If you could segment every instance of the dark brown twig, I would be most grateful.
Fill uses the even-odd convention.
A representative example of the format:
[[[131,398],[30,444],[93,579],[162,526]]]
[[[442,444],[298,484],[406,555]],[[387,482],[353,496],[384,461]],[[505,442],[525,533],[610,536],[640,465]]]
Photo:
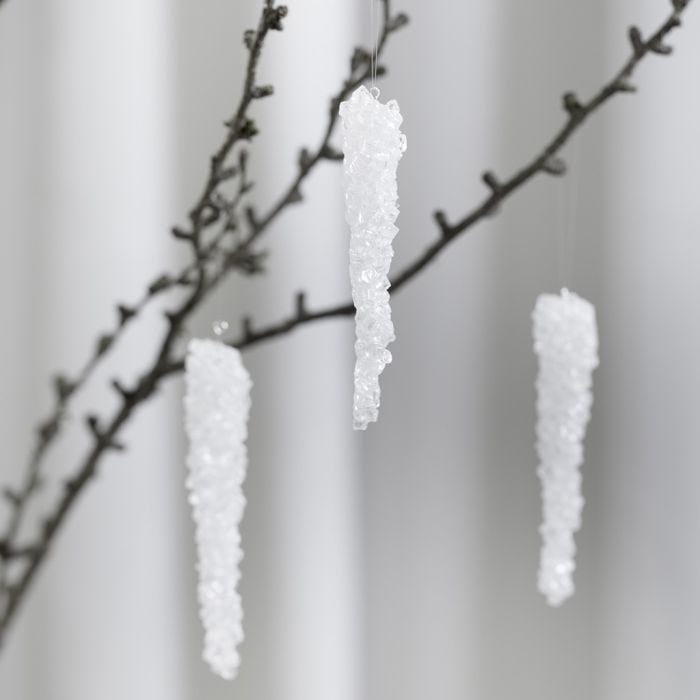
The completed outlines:
[[[659,51],[666,38],[673,30],[681,25],[681,16],[693,0],[672,0],[673,12],[655,33],[639,44],[632,40],[633,48],[632,54],[618,73],[593,97],[585,103],[580,103],[573,93],[567,93],[562,101],[569,118],[564,125],[540,152],[527,164],[506,180],[500,181],[489,171],[482,176],[491,193],[469,213],[453,224],[449,223],[444,212],[439,210],[434,213],[434,218],[440,233],[439,237],[421,254],[394,277],[391,284],[392,293],[396,293],[424,269],[451,243],[462,234],[490,215],[514,192],[541,173],[557,176],[565,174],[566,168],[564,161],[559,158],[558,153],[587,118],[615,95],[629,93],[634,91],[629,81],[639,63],[650,53],[668,55],[667,48]],[[304,324],[325,319],[351,316],[355,311],[351,301],[306,314],[302,317],[296,314],[254,332],[249,330],[231,344],[240,349],[248,348],[261,342],[284,335]],[[170,373],[182,371],[184,365],[182,359],[169,368]]]
[[[272,87],[255,85],[256,69],[266,34],[271,30],[279,30],[288,10],[283,6],[275,6],[273,0],[266,0],[258,28],[245,33],[244,42],[250,53],[242,98],[234,117],[226,123],[228,130],[224,142],[211,159],[210,171],[202,193],[190,213],[189,227],[172,229],[173,236],[191,245],[194,260],[176,276],[160,275],[148,288],[146,296],[134,307],[118,306],[119,324],[116,332],[99,337],[95,353],[75,383],[59,376],[56,381],[58,401],[47,428],[41,433],[22,488],[7,497],[13,510],[5,536],[0,541],[0,564],[3,560],[1,553],[19,551],[14,542],[29,500],[38,488],[40,465],[48,447],[56,437],[69,399],[86,382],[95,366],[112,346],[126,323],[135,318],[148,301],[156,295],[177,285],[188,288],[189,292],[179,308],[166,314],[167,328],[155,361],[132,389],[115,380],[111,383],[122,399],[122,405],[113,418],[102,427],[97,417],[90,415],[86,421],[95,443],[76,475],[66,482],[55,510],[44,522],[37,544],[22,549],[26,563],[25,569],[16,581],[8,582],[4,567],[0,581],[0,642],[4,636],[55,536],[82,490],[95,474],[98,462],[106,451],[124,449],[117,439],[118,432],[139,405],[153,395],[172,364],[172,349],[190,315],[232,269],[238,269],[247,274],[259,273],[263,255],[252,250],[252,245],[288,206],[300,201],[300,187],[316,165],[325,160],[337,160],[330,142],[337,116],[337,104],[370,75],[369,51],[358,49],[353,60],[349,77],[331,103],[329,122],[319,146],[306,161],[299,163],[299,170],[292,183],[271,210],[260,220],[249,207],[246,218],[249,233],[232,248],[224,246],[228,233],[239,228],[238,206],[252,185],[247,181],[245,165],[246,155],[242,150],[236,167],[228,167],[226,162],[236,143],[254,138],[257,130],[247,111],[253,100],[271,95]],[[388,36],[406,23],[405,16],[390,17],[390,0],[384,0],[384,22],[380,37],[380,49],[384,48]],[[219,186],[233,177],[239,177],[238,191],[231,201],[219,192]],[[205,232],[220,223],[220,230],[211,240],[205,242]],[[206,264],[217,260],[219,265],[212,272]]]

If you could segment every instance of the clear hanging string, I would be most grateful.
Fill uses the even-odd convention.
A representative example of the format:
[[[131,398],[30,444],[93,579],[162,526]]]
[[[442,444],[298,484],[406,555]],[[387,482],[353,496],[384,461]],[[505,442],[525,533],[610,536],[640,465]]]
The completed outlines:
[[[560,288],[565,287],[571,288],[573,274],[575,251],[575,241],[578,218],[580,187],[580,142],[578,138],[573,138],[569,172],[571,176],[562,179],[558,200],[559,205],[557,233],[557,265]]]
[[[376,25],[376,15],[375,0],[370,0],[370,47],[371,51],[370,58],[370,94],[377,100],[380,95],[380,89],[376,86],[378,55],[378,41]]]

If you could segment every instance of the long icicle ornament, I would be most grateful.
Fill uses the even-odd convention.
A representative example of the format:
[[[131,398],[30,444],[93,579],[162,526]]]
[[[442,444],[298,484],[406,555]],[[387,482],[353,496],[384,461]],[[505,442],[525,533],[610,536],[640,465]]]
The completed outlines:
[[[396,173],[399,161],[406,149],[406,139],[400,130],[402,119],[397,102],[393,100],[384,105],[378,100],[379,90],[373,87],[371,92],[361,85],[340,108],[343,136],[346,219],[351,231],[349,257],[349,265],[353,301],[356,308],[355,327],[356,331],[353,412],[353,425],[356,430],[365,430],[369,422],[377,421],[380,398],[379,376],[392,357],[386,346],[396,338],[391,316],[388,273],[393,254],[392,242],[398,230],[395,224],[399,211]]]
[[[241,659],[237,649],[244,636],[242,627],[243,611],[237,587],[240,577],[239,565],[243,555],[239,527],[245,505],[242,486],[247,470],[246,440],[252,382],[241,360],[239,351],[215,340],[193,339],[189,343],[186,361],[185,427],[189,440],[187,487],[196,533],[199,611],[204,630],[204,644],[203,657],[213,672],[226,679],[234,679]]]
[[[561,295],[542,294],[538,298],[533,315],[534,348],[539,358],[539,374],[537,380],[537,450],[540,462],[538,470],[542,488],[543,523],[540,528],[542,539],[538,587],[551,606],[559,606],[574,593],[573,578],[576,548],[573,534],[580,529],[583,504],[580,468],[583,462],[583,444],[592,403],[592,372],[598,365],[598,343],[594,305],[563,288]]]

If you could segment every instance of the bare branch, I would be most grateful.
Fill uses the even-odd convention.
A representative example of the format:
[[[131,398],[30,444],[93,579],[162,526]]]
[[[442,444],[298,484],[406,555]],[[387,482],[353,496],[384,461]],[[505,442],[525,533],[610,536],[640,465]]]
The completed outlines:
[[[252,249],[252,245],[288,206],[300,200],[301,185],[319,162],[335,159],[330,141],[337,118],[338,103],[370,76],[369,60],[355,64],[338,94],[332,98],[328,124],[318,147],[309,157],[279,201],[262,218],[258,218],[250,207],[246,211],[248,235],[231,249],[224,246],[227,235],[239,228],[238,206],[252,185],[246,177],[247,152],[240,149],[238,165],[228,166],[227,161],[237,143],[252,139],[258,131],[247,110],[253,101],[271,94],[270,86],[257,86],[256,70],[267,32],[280,30],[288,9],[275,5],[273,0],[266,0],[257,29],[245,32],[244,39],[249,55],[242,97],[234,116],[225,123],[228,130],[225,140],[210,160],[210,171],[202,193],[189,213],[189,226],[172,228],[173,236],[191,246],[193,261],[175,276],[161,274],[150,284],[142,301],[131,307],[117,306],[118,322],[115,330],[98,337],[95,352],[76,381],[61,379],[55,411],[40,428],[39,438],[20,490],[11,492],[13,509],[9,526],[2,540],[11,552],[29,500],[38,488],[40,466],[48,448],[58,434],[69,398],[83,386],[102,357],[112,348],[126,326],[153,297],[178,285],[188,288],[189,293],[178,309],[167,313],[167,328],[153,364],[144,373],[133,389],[127,389],[116,379],[111,383],[122,399],[122,406],[109,422],[101,422],[94,416],[86,416],[86,423],[93,439],[93,445],[75,476],[66,483],[53,513],[47,517],[37,542],[28,549],[25,569],[16,581],[8,582],[4,567],[0,579],[0,642],[4,636],[55,536],[82,490],[95,474],[99,459],[109,450],[124,449],[115,436],[135,412],[136,408],[152,396],[172,365],[172,349],[190,315],[232,269],[237,269],[246,275],[261,272],[264,253]],[[389,35],[406,24],[406,18],[390,23],[390,0],[384,0],[385,18],[380,40],[380,54]],[[219,184],[238,176],[238,193],[229,201],[218,192]],[[222,228],[209,242],[205,242],[205,232],[218,223]],[[299,297],[297,309],[298,319],[304,316],[303,299]],[[251,324],[248,320],[243,331],[252,336]],[[206,267],[211,260],[218,262],[213,272]]]

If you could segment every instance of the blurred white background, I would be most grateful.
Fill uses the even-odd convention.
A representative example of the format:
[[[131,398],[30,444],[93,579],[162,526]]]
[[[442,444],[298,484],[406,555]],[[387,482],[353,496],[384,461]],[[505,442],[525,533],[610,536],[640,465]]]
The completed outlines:
[[[648,58],[636,78],[641,93],[618,98],[585,126],[565,155],[573,171],[563,181],[542,177],[454,246],[394,301],[394,363],[384,372],[381,421],[362,436],[351,432],[352,325],[343,320],[310,327],[245,355],[255,380],[243,584],[247,633],[240,676],[232,685],[212,677],[199,658],[192,538],[185,501],[179,379],[138,415],[128,432],[129,453],[108,459],[63,532],[0,657],[0,697],[9,700],[259,700],[505,700],[694,700],[700,696],[699,436],[700,164],[700,8],[691,7],[671,58]],[[153,275],[175,266],[183,251],[166,234],[193,202],[240,90],[243,59],[242,31],[255,23],[260,3],[252,0],[121,0],[6,0],[0,12],[0,328],[0,477],[14,484],[29,450],[32,425],[48,410],[50,373],[77,371],[98,331],[112,327],[116,301],[133,302]],[[588,97],[628,55],[626,27],[633,22],[650,31],[670,10],[669,0],[498,0],[488,3],[394,0],[413,22],[390,42],[382,94],[400,102],[410,147],[400,167],[401,213],[396,265],[411,258],[436,236],[430,214],[441,206],[455,219],[484,195],[478,174],[488,167],[505,176],[533,154],[561,122],[560,94],[571,88]],[[598,307],[602,363],[595,377],[595,402],[584,469],[585,508],[574,599],[558,610],[550,610],[536,591],[539,503],[533,444],[535,360],[531,350],[530,315],[537,294],[564,285],[591,299]],[[275,83],[276,96],[255,106],[262,133],[253,147],[258,203],[271,202],[293,173],[298,147],[318,142],[329,95],[337,89],[353,46],[368,39],[369,2],[292,0],[284,33],[269,37],[260,80]],[[348,297],[340,167],[327,163],[311,178],[304,205],[287,213],[267,240],[272,253],[267,277],[230,282],[202,313],[191,333],[210,334],[211,321],[252,311],[260,322],[273,321],[290,311],[294,290],[307,288],[311,307]],[[153,313],[129,336],[80,404],[107,413],[115,399],[102,387],[115,372],[127,378],[149,361],[161,318]],[[77,407],[71,432],[52,457],[49,475],[68,472],[86,444]]]

